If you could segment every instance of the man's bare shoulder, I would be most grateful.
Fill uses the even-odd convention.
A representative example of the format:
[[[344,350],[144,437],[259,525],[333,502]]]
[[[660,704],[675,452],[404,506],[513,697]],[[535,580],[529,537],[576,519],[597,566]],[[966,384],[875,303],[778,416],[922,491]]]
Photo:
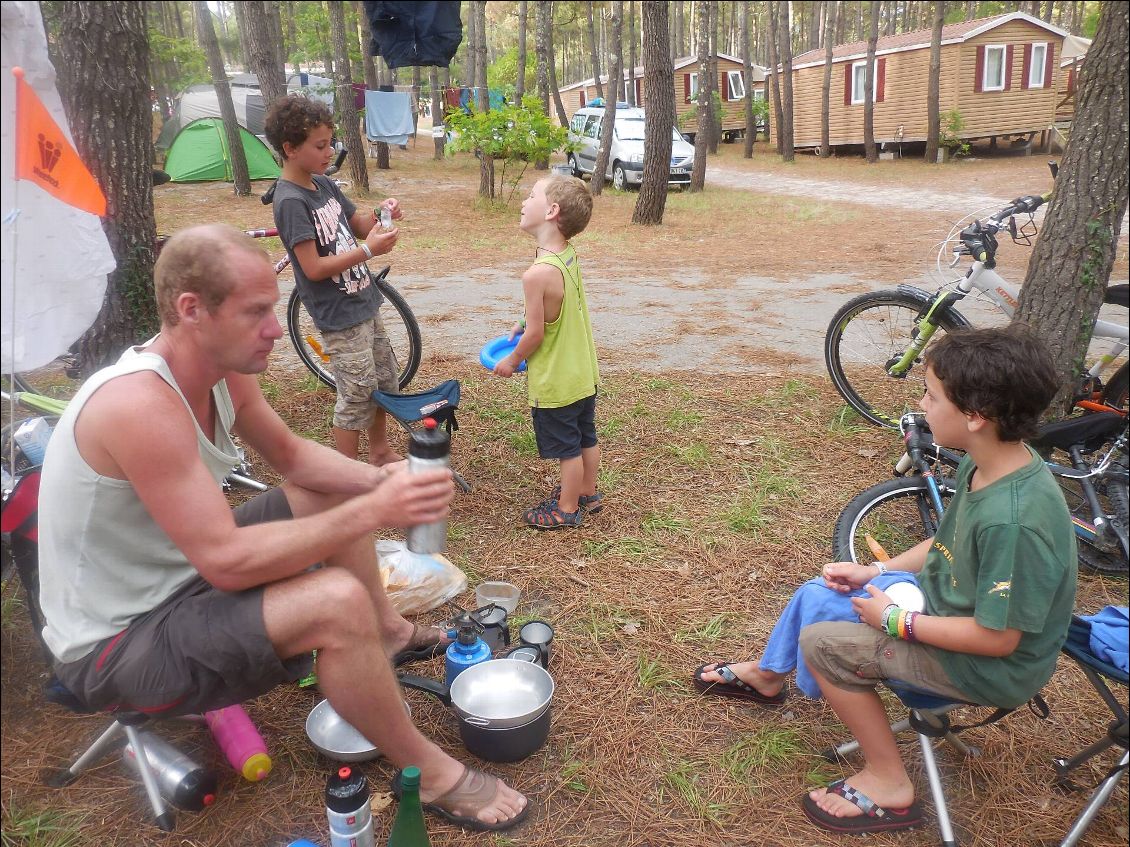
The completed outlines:
[[[129,426],[136,423],[153,427],[159,420],[161,428],[173,424],[178,417],[187,417],[188,412],[177,392],[157,373],[145,370],[123,375],[110,380],[93,392],[83,407],[81,417],[116,426]]]

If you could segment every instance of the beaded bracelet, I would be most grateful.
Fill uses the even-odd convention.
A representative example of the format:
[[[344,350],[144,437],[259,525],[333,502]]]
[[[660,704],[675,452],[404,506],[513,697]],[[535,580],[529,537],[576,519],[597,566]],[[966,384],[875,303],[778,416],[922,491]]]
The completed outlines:
[[[906,621],[906,633],[905,640],[912,643],[916,643],[918,639],[916,637],[914,631],[915,622],[919,614],[917,611],[908,613]]]

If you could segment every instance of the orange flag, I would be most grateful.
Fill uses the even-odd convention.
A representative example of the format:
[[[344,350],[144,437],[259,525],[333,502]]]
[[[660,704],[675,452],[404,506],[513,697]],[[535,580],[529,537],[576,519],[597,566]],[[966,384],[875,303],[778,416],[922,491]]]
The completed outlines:
[[[11,70],[16,79],[16,179],[30,180],[62,202],[100,216],[106,215],[106,199],[99,185],[30,85],[25,81],[23,69],[16,67]]]

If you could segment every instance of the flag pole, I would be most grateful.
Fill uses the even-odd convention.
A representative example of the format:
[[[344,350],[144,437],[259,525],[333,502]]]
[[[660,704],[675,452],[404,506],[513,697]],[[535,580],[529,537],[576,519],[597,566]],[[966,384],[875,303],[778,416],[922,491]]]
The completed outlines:
[[[17,233],[20,211],[18,195],[20,179],[18,177],[19,169],[14,157],[15,177],[13,181],[13,208],[5,214],[4,222],[11,225],[11,270],[9,334],[9,376],[8,419],[13,432],[8,441],[8,466],[13,477],[15,476],[15,442],[14,433],[16,398],[15,383],[15,339],[17,295],[18,242]],[[16,94],[17,102],[15,131],[18,137],[19,127],[18,122],[19,114],[18,101],[24,73],[22,68],[15,66],[10,70],[16,79]]]

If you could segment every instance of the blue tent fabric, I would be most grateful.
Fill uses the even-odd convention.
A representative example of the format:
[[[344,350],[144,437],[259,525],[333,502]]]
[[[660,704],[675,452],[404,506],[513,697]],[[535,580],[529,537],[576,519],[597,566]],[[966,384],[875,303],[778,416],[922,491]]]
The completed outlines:
[[[410,96],[407,92],[390,92],[367,90],[365,94],[365,124],[366,134],[369,139],[398,145],[405,144],[414,133]]]

